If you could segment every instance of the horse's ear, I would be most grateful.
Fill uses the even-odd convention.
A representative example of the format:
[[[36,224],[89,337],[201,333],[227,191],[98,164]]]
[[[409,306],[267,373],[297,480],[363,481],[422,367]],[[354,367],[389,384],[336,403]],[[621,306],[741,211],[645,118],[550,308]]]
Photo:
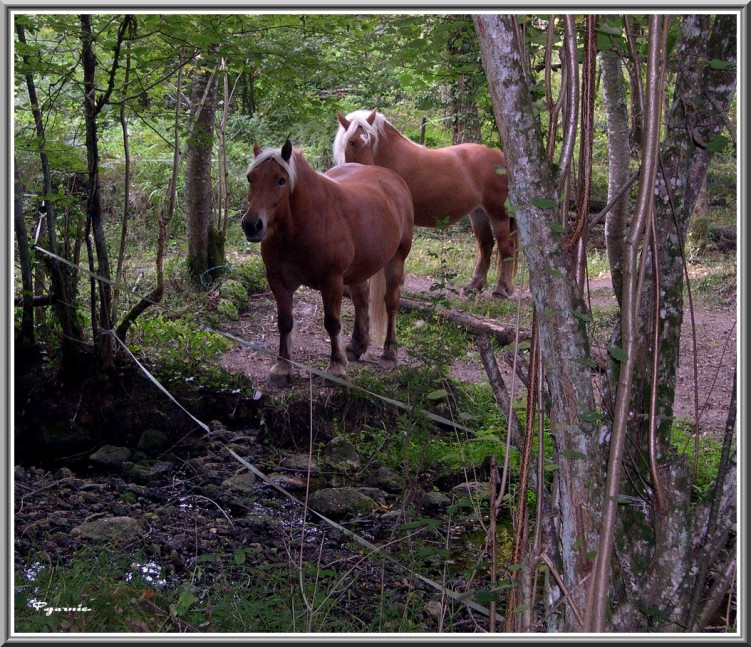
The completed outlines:
[[[286,162],[289,162],[292,152],[292,145],[289,139],[287,139],[281,150],[282,159]]]
[[[254,140],[253,147],[253,153],[256,158],[262,151],[261,147]]]
[[[372,126],[374,124],[377,114],[377,109],[375,109],[368,115],[367,120],[368,124]]]
[[[351,124],[341,112],[337,112],[337,118],[341,126],[345,131],[348,130]]]

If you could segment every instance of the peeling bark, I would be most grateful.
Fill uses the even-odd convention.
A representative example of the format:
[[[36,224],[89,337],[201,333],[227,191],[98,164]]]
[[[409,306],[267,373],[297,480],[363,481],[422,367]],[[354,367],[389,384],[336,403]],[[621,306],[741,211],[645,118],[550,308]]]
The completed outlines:
[[[589,360],[589,346],[584,323],[573,314],[585,310],[574,279],[574,264],[571,255],[563,253],[561,236],[549,225],[556,215],[532,205],[532,198],[557,198],[557,192],[539,126],[533,117],[530,94],[516,41],[513,16],[495,15],[476,15],[474,20],[482,46],[483,61],[508,163],[511,202],[519,206],[515,214],[530,273],[530,287],[539,322],[541,355],[545,365],[545,374],[551,398],[551,428],[558,454],[561,558],[564,582],[571,595],[566,608],[566,623],[568,630],[581,630],[574,609],[584,609],[585,597],[581,583],[591,572],[591,555],[597,536],[600,488],[589,461],[599,464],[595,425],[579,416],[594,409],[591,371],[583,361]]]
[[[626,92],[621,62],[617,55],[610,52],[601,52],[600,57],[601,61],[603,98],[607,119],[608,151],[609,174],[608,179],[608,203],[612,200],[626,183],[629,175],[629,130]],[[627,208],[627,197],[624,195],[616,201],[606,217],[605,226],[605,239],[614,292],[619,305],[621,305],[623,247],[625,236]]]

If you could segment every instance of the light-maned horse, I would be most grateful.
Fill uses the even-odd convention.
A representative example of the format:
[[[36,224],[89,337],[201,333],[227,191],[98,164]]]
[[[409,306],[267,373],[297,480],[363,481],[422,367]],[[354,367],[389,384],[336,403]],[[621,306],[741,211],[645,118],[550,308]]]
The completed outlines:
[[[415,226],[435,227],[442,223],[453,224],[468,214],[476,240],[478,257],[472,278],[466,289],[481,291],[486,285],[495,240],[498,246],[497,282],[492,294],[505,298],[511,296],[514,289],[513,282],[516,272],[519,244],[515,221],[505,211],[505,202],[508,196],[508,184],[504,154],[499,150],[478,144],[468,143],[433,149],[416,144],[404,136],[380,112],[359,110],[346,115],[338,114],[339,127],[332,147],[336,164],[348,162],[382,166],[393,170],[404,178],[413,195]]]
[[[248,205],[241,222],[247,241],[260,243],[267,279],[276,301],[279,333],[279,355],[269,375],[269,383],[276,387],[291,383],[291,335],[293,328],[293,295],[302,284],[321,292],[323,304],[325,328],[331,339],[331,354],[327,372],[338,377],[345,377],[348,359],[356,360],[368,349],[371,336],[377,337],[385,327],[385,337],[380,364],[383,368],[394,368],[397,362],[396,318],[405,261],[412,245],[413,207],[410,192],[403,179],[389,169],[353,164],[337,166],[322,174],[315,170],[288,139],[281,149],[261,149],[254,144],[254,159],[247,171],[249,186]],[[345,284],[349,289],[355,312],[353,335],[345,351],[340,340],[342,296]]]

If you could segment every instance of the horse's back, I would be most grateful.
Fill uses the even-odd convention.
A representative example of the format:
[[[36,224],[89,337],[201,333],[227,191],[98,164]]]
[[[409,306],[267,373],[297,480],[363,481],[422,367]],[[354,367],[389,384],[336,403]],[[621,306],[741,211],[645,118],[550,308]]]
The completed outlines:
[[[367,208],[367,203],[371,202],[377,204],[383,200],[390,205],[391,209],[411,226],[413,218],[412,200],[411,193],[404,179],[393,171],[385,167],[364,165],[353,163],[347,163],[330,168],[324,175],[338,185],[349,198],[363,203],[363,209]]]
[[[404,179],[387,168],[354,164],[343,164],[333,167],[323,175],[331,181],[331,192],[330,199],[336,202],[335,208],[340,217],[347,223],[348,234],[354,245],[354,258],[344,277],[346,284],[366,279],[396,256],[405,257],[410,250],[413,235],[414,213],[411,193]]]

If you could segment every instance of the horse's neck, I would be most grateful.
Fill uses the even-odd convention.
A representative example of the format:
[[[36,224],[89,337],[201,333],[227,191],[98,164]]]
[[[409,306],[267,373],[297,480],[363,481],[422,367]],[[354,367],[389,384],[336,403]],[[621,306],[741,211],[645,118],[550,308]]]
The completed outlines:
[[[391,124],[386,123],[384,127],[382,144],[386,144],[379,147],[376,157],[376,163],[395,169],[400,171],[409,169],[419,155],[421,150],[419,146],[398,131]]]
[[[315,200],[316,197],[322,189],[323,184],[325,181],[322,175],[312,167],[308,161],[301,155],[298,155],[295,161],[295,168],[296,174],[295,185],[295,189],[290,198],[290,202],[292,213],[292,218],[295,219],[296,206],[310,203],[311,199]]]

